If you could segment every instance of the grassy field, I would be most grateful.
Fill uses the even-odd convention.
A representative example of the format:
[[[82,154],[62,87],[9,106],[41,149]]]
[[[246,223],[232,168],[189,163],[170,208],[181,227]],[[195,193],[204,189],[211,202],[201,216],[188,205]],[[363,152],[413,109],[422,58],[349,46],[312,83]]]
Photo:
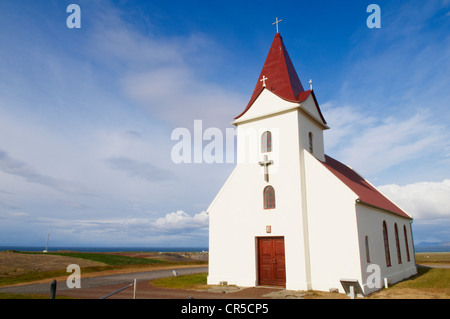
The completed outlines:
[[[199,273],[201,274],[186,275],[175,277],[162,278],[154,280],[151,282],[153,286],[164,288],[179,289],[199,289],[207,287],[207,273]]]
[[[450,269],[426,268],[418,268],[418,274],[411,278],[391,286],[387,289],[383,289],[369,296],[372,299],[450,299]]]
[[[432,253],[416,253],[415,255],[417,264],[450,264],[450,253],[446,252],[434,252]]]
[[[196,260],[185,257],[176,257],[172,254],[154,254],[106,253],[57,252],[52,253],[6,252],[0,252],[0,287],[14,284],[31,282],[51,278],[63,276],[67,276],[66,268],[70,264],[78,264],[83,274],[112,270],[119,271],[129,269],[147,269],[151,267],[191,264],[205,264],[204,261]]]
[[[99,253],[82,253],[74,252],[72,253],[47,253],[50,255],[54,255],[79,258],[93,261],[102,263],[111,266],[137,265],[160,264],[168,263],[169,262],[156,259],[135,257],[131,257],[119,255],[115,255]]]

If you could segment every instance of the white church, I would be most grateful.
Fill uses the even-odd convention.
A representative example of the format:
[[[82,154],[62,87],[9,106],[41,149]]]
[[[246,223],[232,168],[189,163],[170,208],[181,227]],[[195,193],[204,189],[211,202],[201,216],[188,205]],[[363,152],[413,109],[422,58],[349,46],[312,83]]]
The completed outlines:
[[[277,32],[248,105],[231,123],[237,127],[237,165],[207,210],[210,219],[209,238],[209,265],[208,284],[224,284],[250,287],[261,286],[277,286],[292,290],[311,290],[348,292],[346,285],[352,286],[352,291],[364,295],[418,273],[416,269],[411,225],[412,217],[379,192],[375,187],[348,166],[324,154],[323,132],[329,128],[319,107],[310,80],[310,90],[304,90],[284,45],[281,35]]]

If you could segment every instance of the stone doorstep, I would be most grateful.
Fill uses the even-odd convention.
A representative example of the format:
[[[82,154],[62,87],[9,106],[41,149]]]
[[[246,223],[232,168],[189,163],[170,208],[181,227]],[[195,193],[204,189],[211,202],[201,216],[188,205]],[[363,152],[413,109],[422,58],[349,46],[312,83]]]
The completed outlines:
[[[195,291],[209,292],[218,293],[227,293],[236,292],[247,288],[249,287],[240,287],[232,285],[222,285],[218,286],[214,286],[204,289],[200,289]]]
[[[271,292],[262,296],[275,299],[302,299],[307,293],[300,291],[288,290],[280,288],[280,289]],[[231,285],[221,285],[219,286],[215,286],[204,289],[196,290],[197,291],[207,292],[220,293],[231,293],[243,290],[250,287],[242,287]],[[274,287],[269,287],[272,288]]]
[[[303,299],[303,297],[308,294],[307,293],[300,291],[282,289],[278,291],[274,291],[264,295],[262,296],[275,299]]]

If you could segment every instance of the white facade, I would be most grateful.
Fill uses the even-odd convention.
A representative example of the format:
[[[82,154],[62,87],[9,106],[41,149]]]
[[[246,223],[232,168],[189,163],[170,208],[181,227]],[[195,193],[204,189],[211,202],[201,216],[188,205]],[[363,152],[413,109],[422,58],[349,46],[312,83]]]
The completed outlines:
[[[416,273],[410,219],[357,202],[359,196],[321,163],[325,161],[323,131],[328,128],[321,115],[312,93],[301,103],[284,100],[265,88],[248,111],[232,124],[237,125],[238,153],[238,164],[208,209],[210,220],[209,243],[209,267],[208,284],[219,284],[223,282],[240,286],[256,286],[260,284],[258,277],[259,262],[258,239],[266,237],[284,237],[285,287],[292,290],[325,290],[336,288],[343,292],[340,279],[357,279],[366,294],[376,289],[367,286],[367,280],[373,278],[366,268],[370,264],[379,264],[382,278],[388,278],[390,283],[406,278]],[[275,190],[276,209],[263,209],[263,189],[270,184]],[[382,222],[387,224],[390,249],[391,266],[386,267]],[[272,132],[272,151],[265,153],[261,149],[261,136],[266,131]],[[394,227],[397,222],[403,264],[398,264]],[[264,168],[258,163],[264,159],[264,154],[274,163],[268,167],[269,182],[264,179]],[[407,232],[410,258],[407,262],[403,225]],[[366,260],[366,235],[370,252],[370,263]],[[309,153],[311,140],[313,153]]]

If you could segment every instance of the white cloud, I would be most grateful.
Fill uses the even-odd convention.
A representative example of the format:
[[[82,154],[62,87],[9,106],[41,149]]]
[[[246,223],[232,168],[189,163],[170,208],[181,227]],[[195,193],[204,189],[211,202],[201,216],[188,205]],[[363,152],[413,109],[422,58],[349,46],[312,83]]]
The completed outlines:
[[[402,186],[394,184],[379,186],[379,189],[401,207],[411,214],[414,219],[421,220],[446,218],[450,219],[450,179],[446,179],[441,182],[420,182]]]
[[[162,231],[177,231],[189,229],[202,228],[208,227],[208,215],[204,211],[193,216],[191,216],[184,212],[180,210],[168,214],[163,217],[159,218],[154,222],[153,226]]]
[[[325,142],[326,152],[356,169],[366,176],[373,176],[401,164],[433,156],[435,160],[444,160],[447,154],[441,152],[450,146],[448,134],[443,125],[435,124],[428,112],[419,111],[406,118],[392,116],[380,119],[353,106],[336,107],[331,103],[326,103],[324,109],[324,113],[331,128],[325,135]]]

